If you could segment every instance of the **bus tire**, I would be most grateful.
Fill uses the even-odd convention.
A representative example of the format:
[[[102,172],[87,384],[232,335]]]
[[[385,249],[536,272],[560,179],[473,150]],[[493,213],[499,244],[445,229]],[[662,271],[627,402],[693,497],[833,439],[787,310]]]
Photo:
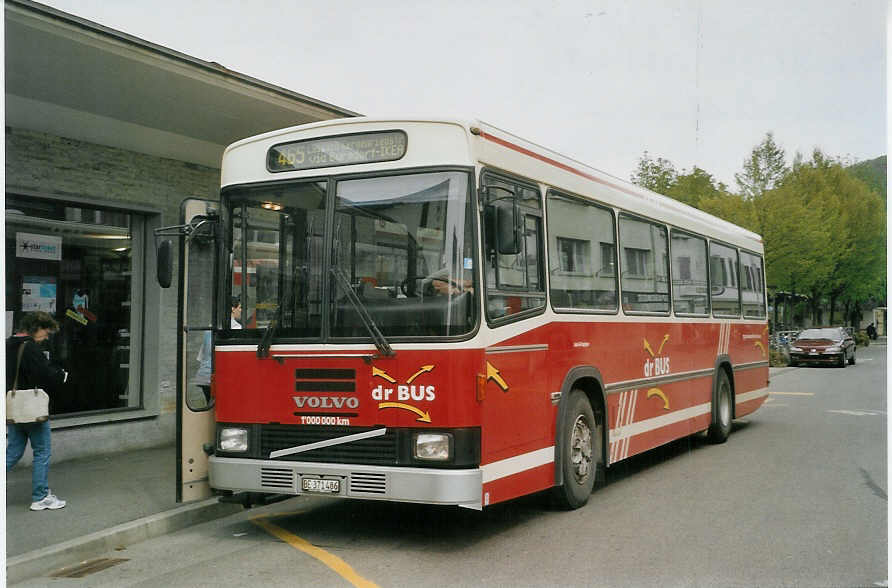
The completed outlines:
[[[727,373],[724,369],[718,369],[716,378],[715,407],[713,413],[712,422],[708,430],[708,437],[709,441],[715,444],[725,443],[731,431],[732,411],[732,398],[733,396],[731,386]]]
[[[601,431],[595,419],[590,402],[582,390],[574,389],[570,393],[566,425],[561,434],[561,463],[563,484],[552,489],[555,504],[561,508],[569,510],[579,508],[586,504],[593,490],[602,454],[601,447]]]

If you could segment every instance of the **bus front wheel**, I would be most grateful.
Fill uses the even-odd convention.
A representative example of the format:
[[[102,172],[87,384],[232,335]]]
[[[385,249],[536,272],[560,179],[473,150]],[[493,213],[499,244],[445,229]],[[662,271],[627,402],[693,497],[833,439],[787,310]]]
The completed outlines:
[[[574,388],[569,397],[568,416],[561,434],[561,463],[563,484],[553,489],[553,496],[557,505],[566,509],[574,509],[584,506],[592,492],[601,458],[601,432],[588,399],[583,391]]]

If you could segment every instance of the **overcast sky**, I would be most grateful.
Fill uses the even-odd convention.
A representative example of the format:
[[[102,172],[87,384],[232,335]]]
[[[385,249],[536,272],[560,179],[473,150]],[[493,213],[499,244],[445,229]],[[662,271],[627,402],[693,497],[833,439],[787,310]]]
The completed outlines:
[[[643,152],[672,161],[679,170],[697,165],[735,189],[734,176],[751,150],[770,130],[791,159],[796,150],[808,156],[816,146],[829,155],[864,160],[886,154],[886,0],[771,0],[521,0],[347,1],[45,0],[45,4],[135,36],[321,100],[367,115],[452,115],[480,119],[627,180]]]

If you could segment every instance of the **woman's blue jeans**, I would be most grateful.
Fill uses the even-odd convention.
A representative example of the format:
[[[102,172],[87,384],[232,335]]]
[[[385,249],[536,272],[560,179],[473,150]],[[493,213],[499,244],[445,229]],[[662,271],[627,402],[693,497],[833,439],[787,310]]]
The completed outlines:
[[[37,502],[46,497],[49,491],[48,486],[48,474],[51,452],[50,429],[50,422],[48,420],[41,422],[22,424],[7,424],[7,431],[6,472],[8,472],[22,457],[29,439],[30,439],[33,455],[32,478],[32,502]]]

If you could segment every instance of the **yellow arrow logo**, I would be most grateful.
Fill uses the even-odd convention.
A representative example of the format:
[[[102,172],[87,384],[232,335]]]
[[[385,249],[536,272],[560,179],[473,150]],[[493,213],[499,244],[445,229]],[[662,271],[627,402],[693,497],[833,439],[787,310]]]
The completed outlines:
[[[430,414],[416,407],[406,404],[394,402],[384,402],[378,404],[378,409],[391,408],[395,408],[407,410],[419,415],[417,421],[430,423],[431,419]]]
[[[487,362],[487,369],[486,380],[493,380],[503,391],[507,391],[509,387],[505,380],[501,377],[498,369],[494,367],[491,363]]]
[[[396,383],[396,380],[391,377],[384,371],[374,367],[372,369],[372,377],[379,377],[391,383]]]
[[[647,391],[646,398],[650,398],[656,396],[663,400],[664,406],[663,405],[664,410],[669,410],[669,401],[665,394],[658,388],[652,388]]]
[[[411,385],[412,381],[424,373],[430,372],[434,369],[435,365],[425,365],[420,368],[420,370],[407,379],[406,383]]]
[[[656,357],[649,343],[646,338],[645,338],[643,342],[644,350],[646,350],[652,357]]]
[[[656,355],[653,351],[649,343],[646,338],[643,341],[643,347],[653,358],[657,355],[662,353],[662,349],[665,344],[669,339],[669,334],[665,334]]]
[[[760,341],[756,341],[755,343],[754,341],[754,346],[758,347],[760,349],[762,357],[766,357],[766,352],[763,343]]]

